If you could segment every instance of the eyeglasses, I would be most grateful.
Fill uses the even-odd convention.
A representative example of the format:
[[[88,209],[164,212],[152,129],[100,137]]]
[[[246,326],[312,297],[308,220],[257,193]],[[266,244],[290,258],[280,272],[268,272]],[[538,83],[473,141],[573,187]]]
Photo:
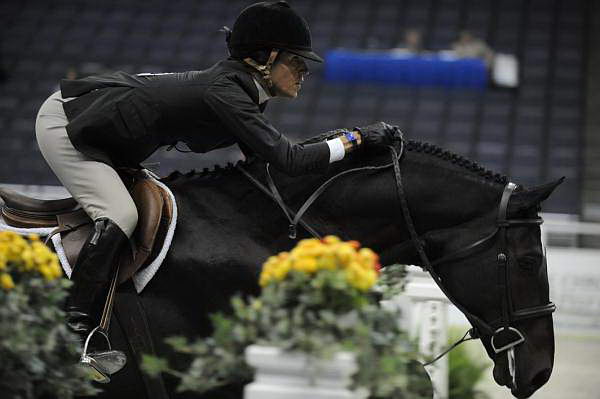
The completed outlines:
[[[288,62],[291,67],[299,74],[300,74],[303,78],[311,74],[309,73],[308,67],[305,62],[302,58],[296,55],[289,55],[288,58]]]

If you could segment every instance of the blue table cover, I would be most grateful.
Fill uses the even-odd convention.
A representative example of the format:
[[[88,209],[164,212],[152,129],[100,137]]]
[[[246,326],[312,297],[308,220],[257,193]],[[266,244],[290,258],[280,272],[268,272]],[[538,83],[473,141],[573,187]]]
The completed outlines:
[[[366,51],[334,50],[327,53],[325,59],[325,78],[330,81],[343,82],[355,82],[376,83],[409,86],[421,86],[459,88],[483,88],[487,86],[488,74],[484,63],[481,59],[473,58],[458,58],[446,55],[417,55],[403,52],[385,51]]]

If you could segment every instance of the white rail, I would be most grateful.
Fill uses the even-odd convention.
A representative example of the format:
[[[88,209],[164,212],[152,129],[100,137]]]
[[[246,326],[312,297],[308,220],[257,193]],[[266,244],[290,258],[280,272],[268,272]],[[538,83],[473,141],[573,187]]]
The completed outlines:
[[[415,266],[408,266],[407,284],[404,293],[395,297],[391,301],[386,301],[383,305],[387,307],[397,308],[401,309],[401,318],[399,322],[402,328],[408,331],[410,336],[418,339],[419,350],[422,354],[433,357],[439,354],[447,347],[448,315],[448,307],[449,301],[427,273]],[[426,367],[434,388],[434,399],[448,399],[448,360],[445,356],[434,363]]]

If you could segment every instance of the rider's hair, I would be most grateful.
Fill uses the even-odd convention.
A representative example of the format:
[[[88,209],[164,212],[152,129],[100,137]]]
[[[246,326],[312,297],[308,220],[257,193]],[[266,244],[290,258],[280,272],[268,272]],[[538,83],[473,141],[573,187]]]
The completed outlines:
[[[248,57],[252,58],[256,62],[260,65],[264,65],[267,63],[271,53],[271,49],[265,49],[261,49],[249,52],[234,54],[231,55],[233,59],[242,60]],[[280,51],[276,57],[275,62],[279,59],[280,56],[283,52]]]

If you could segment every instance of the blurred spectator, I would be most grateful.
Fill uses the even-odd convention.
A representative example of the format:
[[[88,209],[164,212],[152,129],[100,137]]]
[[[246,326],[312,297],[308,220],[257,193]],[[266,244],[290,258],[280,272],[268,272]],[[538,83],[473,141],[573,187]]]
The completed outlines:
[[[399,44],[394,50],[408,52],[416,54],[420,54],[423,50],[422,45],[422,36],[420,31],[415,29],[410,29],[405,32],[404,37],[404,42]]]
[[[70,66],[67,70],[65,75],[65,79],[70,80],[75,80],[79,77],[78,72],[76,68],[72,66]]]
[[[462,31],[459,35],[459,39],[452,44],[452,49],[458,57],[467,58],[479,58],[483,60],[488,68],[493,64],[494,53],[486,43],[481,39],[474,36],[468,31]]]
[[[64,79],[71,80],[75,80],[81,77],[76,67],[72,66],[69,66],[66,71],[65,74]],[[53,88],[52,93],[56,92],[56,91],[60,90],[60,83],[57,83]]]
[[[101,75],[99,74],[107,73],[111,71],[111,69],[98,62],[85,62],[80,65],[78,72],[78,78],[82,78],[90,76]]]

